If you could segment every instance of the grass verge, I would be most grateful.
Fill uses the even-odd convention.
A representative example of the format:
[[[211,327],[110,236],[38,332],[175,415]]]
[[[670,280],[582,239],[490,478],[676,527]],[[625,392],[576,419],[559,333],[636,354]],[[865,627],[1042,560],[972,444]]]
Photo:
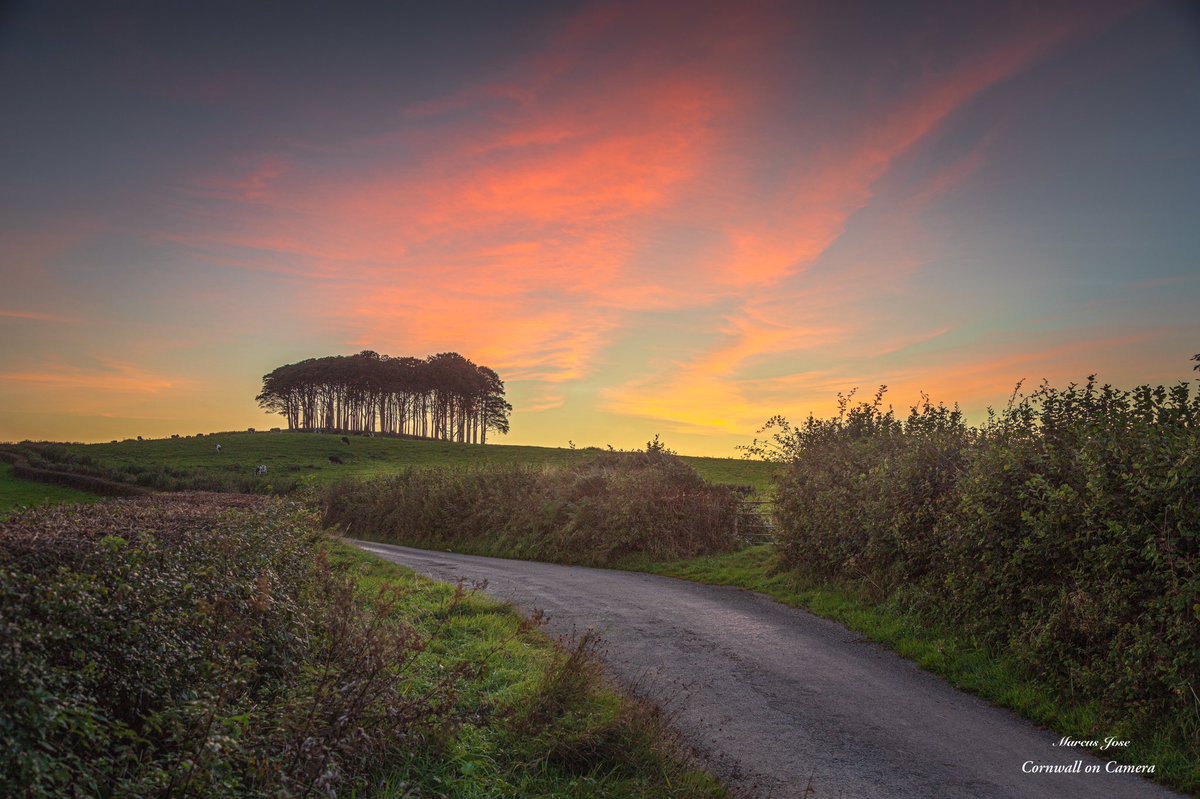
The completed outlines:
[[[993,656],[973,641],[957,635],[895,602],[877,602],[849,588],[811,582],[779,569],[770,544],[727,554],[667,563],[628,564],[626,568],[703,583],[737,587],[764,594],[780,602],[838,622],[910,660],[954,686],[1015,711],[1042,726],[1077,739],[1102,741],[1107,735],[1133,741],[1125,753],[1097,752],[1099,757],[1130,763],[1151,763],[1157,766],[1153,778],[1164,785],[1196,795],[1200,793],[1200,768],[1186,742],[1154,730],[1113,729],[1102,726],[1100,709],[1093,704],[1070,704],[1008,658]]]
[[[457,724],[447,728],[436,749],[414,749],[381,778],[379,795],[385,799],[420,795],[462,799],[518,797],[610,798],[727,797],[719,783],[687,761],[661,713],[644,701],[623,696],[605,683],[592,653],[596,641],[589,636],[561,648],[527,625],[513,608],[472,592],[452,603],[455,587],[426,579],[339,541],[332,544],[332,565],[351,574],[364,595],[398,589],[405,598],[402,612],[430,638],[432,644],[416,663],[414,689],[434,683],[442,674],[465,664],[484,663],[487,667],[471,672],[457,687]]]
[[[719,783],[695,767],[654,705],[619,695],[602,680],[592,635],[558,648],[517,612],[461,586],[439,584],[349,547],[318,529],[315,515],[298,503],[261,497],[192,493],[118,500],[84,509],[70,506],[22,510],[0,525],[0,795],[29,797],[174,796],[213,799],[331,795],[399,797],[576,797],[583,799],[728,796]]]

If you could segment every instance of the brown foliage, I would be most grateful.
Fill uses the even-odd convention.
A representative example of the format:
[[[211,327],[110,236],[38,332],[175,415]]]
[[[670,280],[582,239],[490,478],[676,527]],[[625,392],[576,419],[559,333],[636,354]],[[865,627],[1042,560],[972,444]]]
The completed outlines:
[[[209,494],[175,494],[82,507],[63,507],[24,512],[0,527],[0,794],[37,796],[322,796],[354,784],[449,721],[459,669],[430,686],[413,689],[408,667],[429,642],[396,612],[401,597],[390,591],[362,601],[351,578],[330,568],[312,515],[296,504],[256,497]]]

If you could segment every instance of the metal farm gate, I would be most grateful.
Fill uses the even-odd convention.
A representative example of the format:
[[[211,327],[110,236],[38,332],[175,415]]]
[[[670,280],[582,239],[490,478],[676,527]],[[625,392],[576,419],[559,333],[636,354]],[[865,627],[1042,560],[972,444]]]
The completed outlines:
[[[748,499],[742,501],[742,509],[735,520],[735,537],[751,545],[758,545],[773,542],[776,534],[775,509],[773,500],[752,500]]]

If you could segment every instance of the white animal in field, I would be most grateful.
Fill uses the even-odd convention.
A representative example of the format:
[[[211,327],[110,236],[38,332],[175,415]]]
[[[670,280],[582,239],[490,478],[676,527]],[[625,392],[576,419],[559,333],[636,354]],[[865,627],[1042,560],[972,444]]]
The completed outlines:
[[[267,472],[267,465],[259,465],[256,469],[256,475],[261,476],[265,475]]]
[[[218,443],[215,448],[217,453],[220,453],[222,450],[222,446]]]

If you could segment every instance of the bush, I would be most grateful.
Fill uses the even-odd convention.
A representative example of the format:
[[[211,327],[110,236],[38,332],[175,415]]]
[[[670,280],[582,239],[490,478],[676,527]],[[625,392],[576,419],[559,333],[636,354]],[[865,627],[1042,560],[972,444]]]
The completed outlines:
[[[356,599],[352,581],[329,570],[311,514],[290,503],[245,497],[177,495],[88,506],[29,511],[0,525],[0,766],[0,795],[37,797],[152,796],[300,796],[354,786],[447,717],[451,680],[425,692],[403,691],[403,666],[423,649],[426,640],[391,616],[395,597],[381,596],[368,605]]]
[[[949,623],[995,652],[1008,653],[1067,698],[1098,703],[1113,729],[1153,726],[1187,738],[1196,753],[1200,679],[1200,396],[1192,397],[1187,383],[1122,391],[1089,381],[1060,390],[1044,385],[1028,397],[1016,396],[1006,409],[978,427],[966,427],[957,411],[925,401],[902,420],[882,408],[883,391],[872,402],[850,407],[846,397],[835,419],[809,419],[796,429],[773,419],[774,442],[754,449],[781,455],[788,464],[779,485],[780,554],[788,568],[815,577],[853,583]]]
[[[651,448],[644,452],[603,452],[568,468],[545,470],[521,466],[493,466],[467,470],[417,469],[365,481],[344,481],[328,488],[322,498],[325,524],[342,526],[357,536],[387,541],[466,549],[493,554],[592,565],[612,564],[626,558],[673,559],[736,549],[739,514],[749,513],[736,489],[708,484],[689,466],[669,452]]]
[[[927,398],[903,419],[882,408],[883,389],[871,402],[850,406],[851,396],[839,397],[839,415],[826,421],[810,417],[800,429],[784,428],[792,449],[790,465],[781,478],[776,511],[783,531],[778,544],[787,564],[802,563],[809,573],[826,577],[854,574],[882,594],[924,576],[931,567],[931,553],[936,551],[940,517],[952,499],[956,477],[963,467],[970,435],[959,410],[931,404]]]

